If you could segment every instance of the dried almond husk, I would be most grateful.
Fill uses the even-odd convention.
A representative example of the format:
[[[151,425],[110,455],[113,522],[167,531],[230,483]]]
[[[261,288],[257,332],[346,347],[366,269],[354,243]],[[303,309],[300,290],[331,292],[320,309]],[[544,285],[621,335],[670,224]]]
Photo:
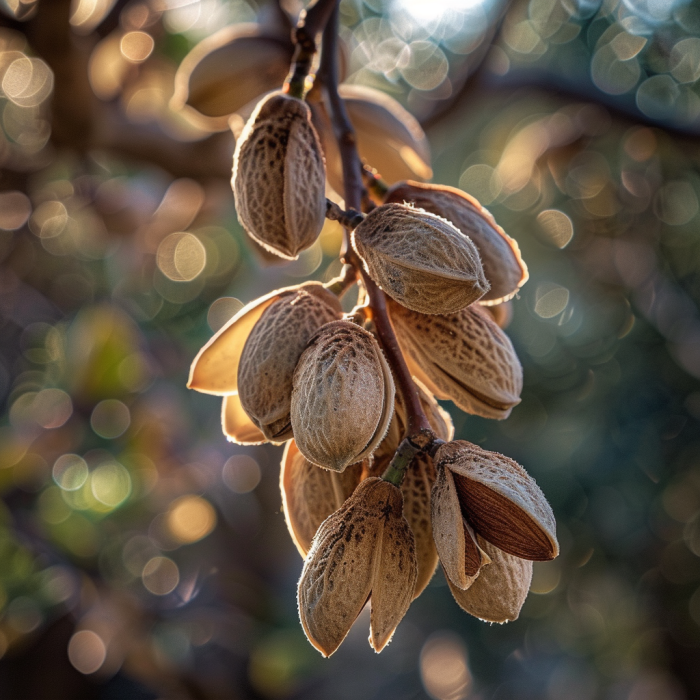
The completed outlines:
[[[437,478],[432,489],[431,498],[432,532],[439,557],[448,579],[459,589],[467,589],[480,574],[481,568],[490,564],[490,558],[477,543],[476,536],[470,524],[464,519],[453,477],[449,469],[440,468],[437,472]]]
[[[430,149],[426,135],[416,118],[388,94],[370,87],[351,84],[340,84],[339,93],[343,99],[356,136],[359,157],[378,171],[386,182],[391,183],[406,179],[423,180],[432,178]],[[326,106],[322,101],[311,104],[314,123],[321,137],[326,158],[328,181],[332,188],[342,196],[344,191],[341,159]]]
[[[228,117],[265,92],[277,89],[282,85],[288,72],[294,49],[290,34],[261,26],[254,23],[243,23],[222,28],[196,45],[182,61],[175,75],[174,93],[170,105],[175,111],[188,108],[196,112],[211,129],[226,130]]]
[[[486,450],[467,441],[458,440],[440,446],[435,456],[439,483],[446,483],[449,487],[434,497],[454,510],[454,492],[457,497],[462,515],[478,535],[508,554],[533,561],[546,561],[555,558],[559,552],[554,514],[542,491],[524,469],[513,460],[500,454]],[[452,477],[454,488],[449,484]],[[440,544],[436,542],[441,555]],[[435,522],[435,509],[432,516]]]
[[[312,540],[322,522],[329,516],[341,507],[352,494],[362,478],[363,462],[352,465],[340,473],[327,470],[311,463],[299,452],[294,440],[287,442],[281,464],[280,485],[285,520],[291,536],[302,557],[306,557],[311,545]]]
[[[478,252],[471,241],[448,221],[425,211],[401,204],[386,204],[372,210],[352,233],[352,243],[372,279],[393,299],[411,310],[426,314],[446,314],[456,312],[480,299],[489,288],[483,272]]]
[[[436,478],[436,473],[432,458],[423,452],[415,457],[407,471],[400,487],[403,497],[403,513],[412,530],[415,541],[417,568],[417,578],[413,598],[417,598],[432,579],[438,563],[438,554],[433,537],[431,513],[431,491]]]
[[[397,487],[378,478],[369,478],[362,481],[344,505],[323,522],[317,532],[305,562],[298,588],[298,605],[302,626],[311,644],[325,656],[330,656],[339,646],[367,602],[371,600],[370,631],[370,645],[379,653],[390,640],[397,626],[410,606],[417,577],[414,540],[411,529],[402,514],[402,495]]]
[[[290,413],[293,374],[300,357],[311,337],[324,324],[341,318],[342,310],[339,300],[333,293],[320,286],[313,286],[307,289],[301,288],[294,293],[281,296],[266,308],[248,335],[240,357],[238,372],[238,392],[243,409],[269,441],[282,442],[292,437]]]
[[[408,181],[397,184],[390,189],[384,202],[403,203],[411,204],[448,220],[474,243],[479,253],[486,280],[490,283],[490,288],[481,299],[481,303],[500,303],[513,297],[528,279],[527,267],[522,259],[517,242],[503,231],[496,223],[494,218],[475,198],[456,188],[445,186]]]
[[[293,432],[299,451],[312,463],[338,471],[371,455],[386,434],[393,412],[395,390],[391,373],[379,345],[369,332],[349,321],[335,321],[325,325],[314,335],[300,359],[294,372],[290,415]]]
[[[229,441],[241,445],[260,445],[269,440],[251,420],[241,405],[240,398],[237,394],[231,394],[223,397],[221,419],[223,432]]]
[[[510,340],[492,319],[488,311],[478,305],[472,305],[454,314],[442,315],[427,315],[412,311],[387,298],[391,320],[411,372],[438,398],[451,400],[464,411],[487,418],[504,419],[519,402],[522,385],[522,368]]]
[[[238,392],[238,372],[240,360],[246,341],[253,328],[264,312],[272,303],[286,296],[295,295],[300,289],[327,301],[329,292],[318,282],[306,282],[302,284],[274,291],[247,304],[204,345],[191,364],[189,379],[187,384],[188,388],[204,393],[223,396]]]
[[[477,544],[491,559],[490,565],[484,568],[470,587],[464,590],[453,584],[449,577],[445,577],[455,600],[462,609],[481,620],[494,623],[503,623],[517,619],[529,591],[533,570],[532,562],[506,553],[477,535]]]
[[[232,184],[239,221],[250,236],[267,249],[283,258],[296,259],[299,253],[312,245],[318,237],[325,221],[326,204],[325,191],[325,168],[322,150],[317,134],[311,123],[311,112],[304,101],[278,91],[268,95],[261,100],[248,121],[236,145],[233,170]]]

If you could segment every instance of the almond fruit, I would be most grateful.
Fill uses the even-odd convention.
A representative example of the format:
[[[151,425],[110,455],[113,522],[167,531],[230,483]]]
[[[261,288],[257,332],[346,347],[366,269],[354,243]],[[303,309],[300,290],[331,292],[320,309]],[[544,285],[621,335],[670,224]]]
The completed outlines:
[[[408,181],[399,183],[390,189],[385,199],[387,203],[403,203],[410,204],[447,219],[474,243],[479,253],[485,277],[491,287],[481,299],[482,303],[499,303],[513,297],[528,279],[527,267],[522,259],[517,242],[505,233],[496,223],[494,218],[477,200],[461,190],[452,187]]]
[[[442,316],[420,314],[387,299],[392,324],[411,371],[438,398],[451,400],[464,411],[487,418],[503,419],[509,415],[513,407],[519,403],[522,386],[522,368],[510,340],[491,318],[490,313],[476,304],[456,313]]]
[[[511,459],[497,453],[488,451],[466,441],[458,440],[440,446],[436,454],[437,484],[446,484],[438,495],[435,488],[433,498],[438,500],[441,507],[454,511],[455,495],[462,515],[478,535],[508,554],[533,561],[544,561],[554,559],[560,553],[556,537],[556,522],[551,508],[539,487],[521,466]],[[440,543],[437,550],[442,555]],[[435,522],[435,508],[432,516]]]
[[[238,372],[238,392],[243,409],[269,441],[282,442],[292,437],[290,414],[292,383],[295,368],[307,344],[316,331],[326,323],[342,318],[342,310],[338,298],[320,285],[313,285],[280,297],[266,308],[248,335],[240,357]]]
[[[311,340],[302,355],[294,373],[291,403],[291,423],[297,446],[302,454],[312,463],[338,471],[371,455],[386,433],[393,413],[394,385],[391,373],[377,342],[371,334],[350,321],[334,321],[321,327]]]
[[[422,210],[401,204],[386,204],[372,210],[352,233],[352,243],[372,279],[393,299],[411,310],[426,314],[445,314],[459,311],[482,297],[489,288],[485,278],[478,253],[471,240],[446,220]]]
[[[302,626],[310,642],[325,656],[330,656],[339,646],[369,599],[371,603],[370,628],[370,644],[378,653],[389,642],[397,626],[407,611],[413,596],[417,575],[414,540],[411,530],[402,513],[402,495],[397,487],[378,478],[368,478],[362,482],[342,507],[323,522],[317,532],[305,562],[298,588],[298,605]]]
[[[351,496],[362,478],[363,462],[352,465],[340,473],[326,470],[311,463],[299,452],[293,439],[287,443],[281,463],[280,484],[285,521],[294,542],[302,557],[306,557],[311,545],[312,540],[322,522],[342,506],[346,499]]]
[[[278,91],[268,95],[261,100],[244,128],[235,149],[232,184],[238,218],[248,234],[265,248],[285,259],[296,259],[299,253],[309,247],[316,241],[325,221],[326,204],[325,191],[325,168],[321,146],[315,130],[311,123],[311,111],[305,102]]]

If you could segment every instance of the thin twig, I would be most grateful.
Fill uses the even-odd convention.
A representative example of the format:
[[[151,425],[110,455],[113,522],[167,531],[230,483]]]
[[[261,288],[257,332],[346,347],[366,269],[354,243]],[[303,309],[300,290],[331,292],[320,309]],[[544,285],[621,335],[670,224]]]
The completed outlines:
[[[306,80],[310,72],[314,56],[317,50],[316,39],[317,34],[324,29],[338,0],[317,0],[317,2],[300,16],[298,24],[293,34],[296,47],[291,71],[285,83],[285,88],[291,96],[303,99],[306,91]]]
[[[342,254],[345,262],[355,266],[360,274],[369,299],[369,307],[379,340],[391,369],[408,414],[408,435],[414,445],[420,449],[426,447],[434,436],[421,405],[418,393],[401,351],[388,315],[384,294],[366,273],[359,258],[350,245],[348,230],[344,229],[344,247]],[[361,209],[364,191],[362,176],[363,168],[357,152],[355,134],[343,101],[338,92],[337,42],[339,15],[336,4],[323,35],[322,54],[319,75],[327,94],[334,131],[339,147],[343,169],[344,190],[346,206],[351,209]],[[404,464],[399,466],[402,475],[411,460]],[[392,483],[400,482],[399,474],[392,477]]]

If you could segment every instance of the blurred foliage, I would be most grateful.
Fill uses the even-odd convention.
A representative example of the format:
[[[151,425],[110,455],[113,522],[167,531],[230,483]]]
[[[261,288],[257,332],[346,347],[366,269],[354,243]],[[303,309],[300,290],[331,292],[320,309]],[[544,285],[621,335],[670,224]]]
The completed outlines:
[[[434,181],[461,187],[479,198],[520,245],[531,272],[508,327],[526,370],[523,401],[505,423],[490,422],[452,411],[459,436],[515,457],[537,478],[557,514],[562,557],[537,567],[521,619],[504,627],[490,627],[458,612],[440,572],[403,621],[392,644],[376,658],[364,642],[366,623],[359,621],[340,652],[324,662],[307,643],[297,621],[294,586],[302,565],[284,526],[277,483],[280,449],[229,446],[220,433],[218,401],[185,391],[187,369],[196,349],[246,302],[306,276],[327,280],[338,273],[339,231],[329,224],[316,245],[291,264],[274,266],[245,240],[235,216],[228,182],[233,141],[229,132],[214,132],[169,106],[177,66],[195,44],[226,24],[254,20],[289,28],[276,7],[237,0],[75,0],[5,0],[0,8],[0,397],[0,694],[4,698],[411,698],[682,700],[700,697],[700,264],[700,152],[700,8],[696,3],[653,0],[523,0],[509,4],[472,0],[343,0],[342,11],[348,81],[380,88],[401,101],[425,125],[433,152]]]

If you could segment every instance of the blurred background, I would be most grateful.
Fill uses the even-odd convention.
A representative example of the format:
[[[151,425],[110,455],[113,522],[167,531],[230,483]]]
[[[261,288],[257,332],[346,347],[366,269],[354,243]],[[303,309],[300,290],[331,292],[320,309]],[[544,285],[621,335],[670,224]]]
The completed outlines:
[[[234,138],[257,95],[281,84],[291,55],[290,22],[302,5],[224,0],[2,0],[0,8],[0,691],[2,699],[265,699],[692,700],[700,697],[700,34],[700,5],[678,0],[342,0],[342,61],[346,82],[382,91],[392,98],[391,109],[358,103],[352,112],[364,156],[390,180],[414,177],[460,187],[476,196],[520,245],[532,277],[512,306],[511,336],[524,366],[523,401],[503,423],[466,416],[447,402],[458,436],[516,458],[537,479],[557,514],[562,556],[536,566],[532,589],[519,620],[502,627],[483,624],[457,609],[440,571],[403,620],[390,646],[378,657],[368,648],[366,612],[335,656],[326,661],[307,643],[296,616],[296,582],[303,565],[283,523],[278,483],[281,448],[232,446],[221,434],[219,399],[186,391],[187,368],[200,346],[245,303],[275,288],[337,275],[340,231],[330,225],[298,261],[280,265],[251,245],[237,222],[229,182]],[[262,39],[240,57],[231,47],[237,31],[220,28],[255,21],[243,29]]]

